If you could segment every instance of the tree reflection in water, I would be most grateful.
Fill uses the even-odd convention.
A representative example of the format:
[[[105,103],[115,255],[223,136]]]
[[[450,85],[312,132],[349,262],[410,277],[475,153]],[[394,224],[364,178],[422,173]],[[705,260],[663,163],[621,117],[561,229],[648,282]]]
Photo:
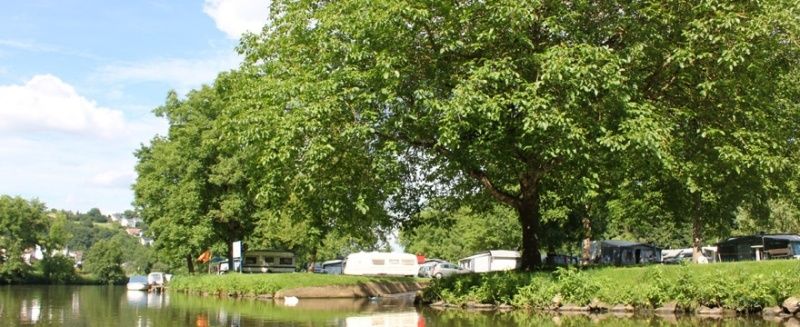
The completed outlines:
[[[34,325],[55,326],[231,326],[288,326],[407,327],[435,326],[454,327],[489,326],[556,326],[561,327],[606,326],[620,327],[647,326],[663,327],[702,326],[744,327],[761,326],[795,326],[800,324],[795,318],[780,318],[765,320],[759,317],[705,318],[694,316],[675,317],[616,315],[549,315],[523,311],[499,312],[495,311],[477,312],[458,309],[440,310],[414,307],[410,298],[384,298],[371,301],[347,299],[300,299],[294,307],[284,306],[282,301],[247,299],[236,300],[224,298],[192,296],[181,294],[150,294],[143,292],[129,292],[123,287],[82,286],[78,287],[56,286],[0,286],[0,326],[30,326]]]

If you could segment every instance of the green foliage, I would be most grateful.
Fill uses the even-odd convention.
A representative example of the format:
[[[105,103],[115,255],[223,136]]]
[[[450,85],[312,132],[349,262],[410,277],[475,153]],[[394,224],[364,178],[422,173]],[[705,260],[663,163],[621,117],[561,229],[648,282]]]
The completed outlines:
[[[21,256],[26,249],[31,249],[42,240],[46,238],[45,234],[48,229],[49,222],[45,213],[45,205],[37,200],[26,200],[20,197],[13,197],[5,195],[0,195],[0,248],[5,251],[0,257],[0,279],[9,282],[21,281],[26,279],[31,270],[29,266],[22,260]]]
[[[84,264],[87,270],[96,276],[100,282],[108,284],[117,284],[125,281],[126,277],[122,267],[123,259],[123,251],[122,244],[114,239],[102,240],[95,243],[84,255]]]
[[[6,257],[0,266],[0,283],[18,283],[27,280],[32,271],[32,267],[25,263],[21,257],[22,253],[15,251],[8,251],[4,253]]]
[[[736,227],[734,231],[734,235],[746,235],[762,233],[793,233],[800,234],[800,211],[794,203],[784,198],[782,198],[768,201],[767,211],[764,215],[753,212],[758,210],[754,207],[741,207],[737,213],[736,220]]]
[[[520,286],[513,298],[512,303],[515,307],[538,310],[545,310],[550,309],[553,305],[553,300],[558,294],[558,288],[552,278],[548,276],[536,276],[531,279],[529,284]]]
[[[432,281],[424,293],[424,299],[429,302],[442,301],[457,305],[472,302],[495,303],[510,303],[519,308],[546,310],[552,308],[554,297],[558,296],[562,303],[584,305],[596,298],[606,303],[632,305],[637,308],[654,308],[674,300],[683,311],[694,311],[700,306],[721,307],[743,312],[758,311],[765,307],[778,305],[790,295],[799,295],[800,283],[796,278],[785,278],[800,269],[800,264],[794,261],[774,261],[770,262],[749,262],[726,264],[624,268],[601,268],[584,270],[560,269],[554,272],[522,273],[501,273],[459,275],[452,278]]]
[[[560,296],[561,295],[566,303],[573,303],[579,305],[586,305],[597,296],[600,288],[600,282],[588,275],[572,267],[566,268],[559,267],[556,271],[555,274]]]
[[[93,222],[104,223],[108,221],[107,217],[103,215],[101,211],[97,208],[91,208],[86,214],[86,216],[90,217]]]
[[[517,216],[509,207],[494,205],[489,210],[481,211],[465,206],[452,211],[438,210],[432,208],[422,212],[415,218],[417,226],[405,230],[400,233],[399,241],[405,248],[408,253],[421,253],[430,258],[439,258],[454,261],[481,251],[496,249],[517,249],[521,241],[521,232]]]
[[[53,256],[48,256],[39,262],[40,268],[43,274],[44,278],[53,284],[69,284],[78,280],[78,276],[75,271],[74,267],[75,263],[71,258],[60,255],[55,255]]]

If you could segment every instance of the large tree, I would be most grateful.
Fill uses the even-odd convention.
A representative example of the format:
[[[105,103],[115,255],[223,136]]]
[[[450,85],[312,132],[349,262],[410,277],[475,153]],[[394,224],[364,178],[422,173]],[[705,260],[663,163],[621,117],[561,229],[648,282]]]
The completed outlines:
[[[207,119],[194,105],[198,102],[202,104],[201,95],[210,93],[207,88],[188,96],[196,102],[185,103],[179,100],[176,93],[170,93],[164,106],[156,109],[156,114],[168,119],[170,126],[169,135],[156,137],[136,152],[138,160],[136,168],[138,176],[134,185],[135,203],[154,238],[156,247],[165,253],[165,257],[172,259],[172,263],[183,261],[190,272],[193,272],[193,259],[214,242],[212,222],[207,218],[211,204],[210,184],[208,180],[209,166],[212,159],[203,146],[203,130],[210,128]]]
[[[253,199],[255,221],[255,230],[247,232],[254,244],[288,248],[306,257],[309,263],[314,263],[325,242],[333,235],[353,239],[354,244],[373,244],[384,239],[393,224],[392,216],[386,204],[399,187],[403,168],[394,161],[395,151],[388,145],[373,139],[370,126],[363,123],[359,114],[324,98],[318,98],[312,94],[302,100],[292,99],[304,86],[305,76],[298,77],[266,75],[251,67],[243,67],[240,71],[223,75],[217,80],[216,85],[227,100],[224,115],[218,122],[225,143],[237,154],[230,156],[239,160],[235,168],[244,180],[249,181]],[[345,116],[340,115],[342,111],[350,112]]]
[[[348,1],[274,1],[271,24],[259,35],[245,38],[241,49],[247,57],[246,66],[271,83],[275,111],[302,119],[294,122],[317,140],[348,140],[337,136],[356,133],[374,149],[395,148],[397,161],[416,163],[414,173],[425,174],[459,194],[468,194],[478,188],[517,211],[522,230],[523,268],[530,269],[540,264],[539,247],[542,234],[542,195],[550,191],[579,201],[578,212],[593,202],[592,192],[573,192],[574,187],[558,188],[560,178],[595,179],[597,158],[612,158],[611,151],[649,151],[662,160],[659,169],[682,190],[670,199],[676,216],[690,216],[695,226],[695,247],[699,246],[702,226],[722,226],[730,223],[731,212],[743,201],[762,200],[773,188],[771,174],[784,169],[796,139],[796,88],[789,82],[797,67],[797,10],[792,1],[779,0],[739,3],[720,1],[687,2],[461,1]],[[323,155],[306,157],[307,166],[323,165],[329,158]]]
[[[660,145],[656,146],[663,173],[659,174],[668,208],[676,219],[687,219],[692,227],[692,243],[697,261],[705,235],[725,235],[732,229],[737,207],[744,205],[765,207],[769,198],[786,190],[785,176],[793,176],[794,165],[792,161],[797,157],[798,107],[800,100],[797,83],[800,54],[800,12],[796,2],[776,0],[757,2],[704,1],[697,3],[648,4],[638,12],[648,28],[656,28],[660,32],[651,39],[636,38],[648,60],[630,68],[631,75],[641,91],[639,101],[651,108],[657,118],[652,130],[659,134]]]
[[[324,102],[324,115],[306,115],[303,124],[329,130],[344,122],[360,128],[375,145],[393,146],[398,161],[414,163],[413,173],[425,175],[458,195],[472,194],[478,188],[516,211],[521,227],[524,269],[540,265],[540,239],[542,235],[542,194],[561,191],[555,179],[570,176],[578,180],[595,178],[592,156],[603,158],[612,150],[624,150],[630,141],[651,141],[647,129],[653,105],[644,102],[638,79],[661,71],[651,63],[666,56],[665,52],[651,51],[651,43],[661,39],[664,26],[654,26],[647,14],[671,13],[657,4],[604,2],[598,3],[521,1],[436,1],[342,1],[321,3],[312,1],[275,1],[271,25],[260,35],[246,38],[242,47],[249,65],[260,69],[262,77],[279,81],[273,83],[283,95],[277,106],[288,112],[307,112]],[[591,202],[591,192],[562,195]],[[621,137],[633,133],[637,138]]]

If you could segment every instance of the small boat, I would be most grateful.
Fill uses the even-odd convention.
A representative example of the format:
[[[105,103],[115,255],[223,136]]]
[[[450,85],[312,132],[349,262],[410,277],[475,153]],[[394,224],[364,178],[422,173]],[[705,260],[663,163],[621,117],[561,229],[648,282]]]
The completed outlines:
[[[149,287],[148,279],[147,276],[139,275],[135,275],[130,277],[126,287],[130,291],[147,291]]]

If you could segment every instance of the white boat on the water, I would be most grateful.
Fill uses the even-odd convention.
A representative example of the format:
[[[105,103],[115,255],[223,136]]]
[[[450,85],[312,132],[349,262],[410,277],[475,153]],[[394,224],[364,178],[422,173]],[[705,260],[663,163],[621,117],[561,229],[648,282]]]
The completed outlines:
[[[130,277],[126,287],[130,291],[147,291],[149,287],[148,279],[147,276],[139,275],[135,275]]]

